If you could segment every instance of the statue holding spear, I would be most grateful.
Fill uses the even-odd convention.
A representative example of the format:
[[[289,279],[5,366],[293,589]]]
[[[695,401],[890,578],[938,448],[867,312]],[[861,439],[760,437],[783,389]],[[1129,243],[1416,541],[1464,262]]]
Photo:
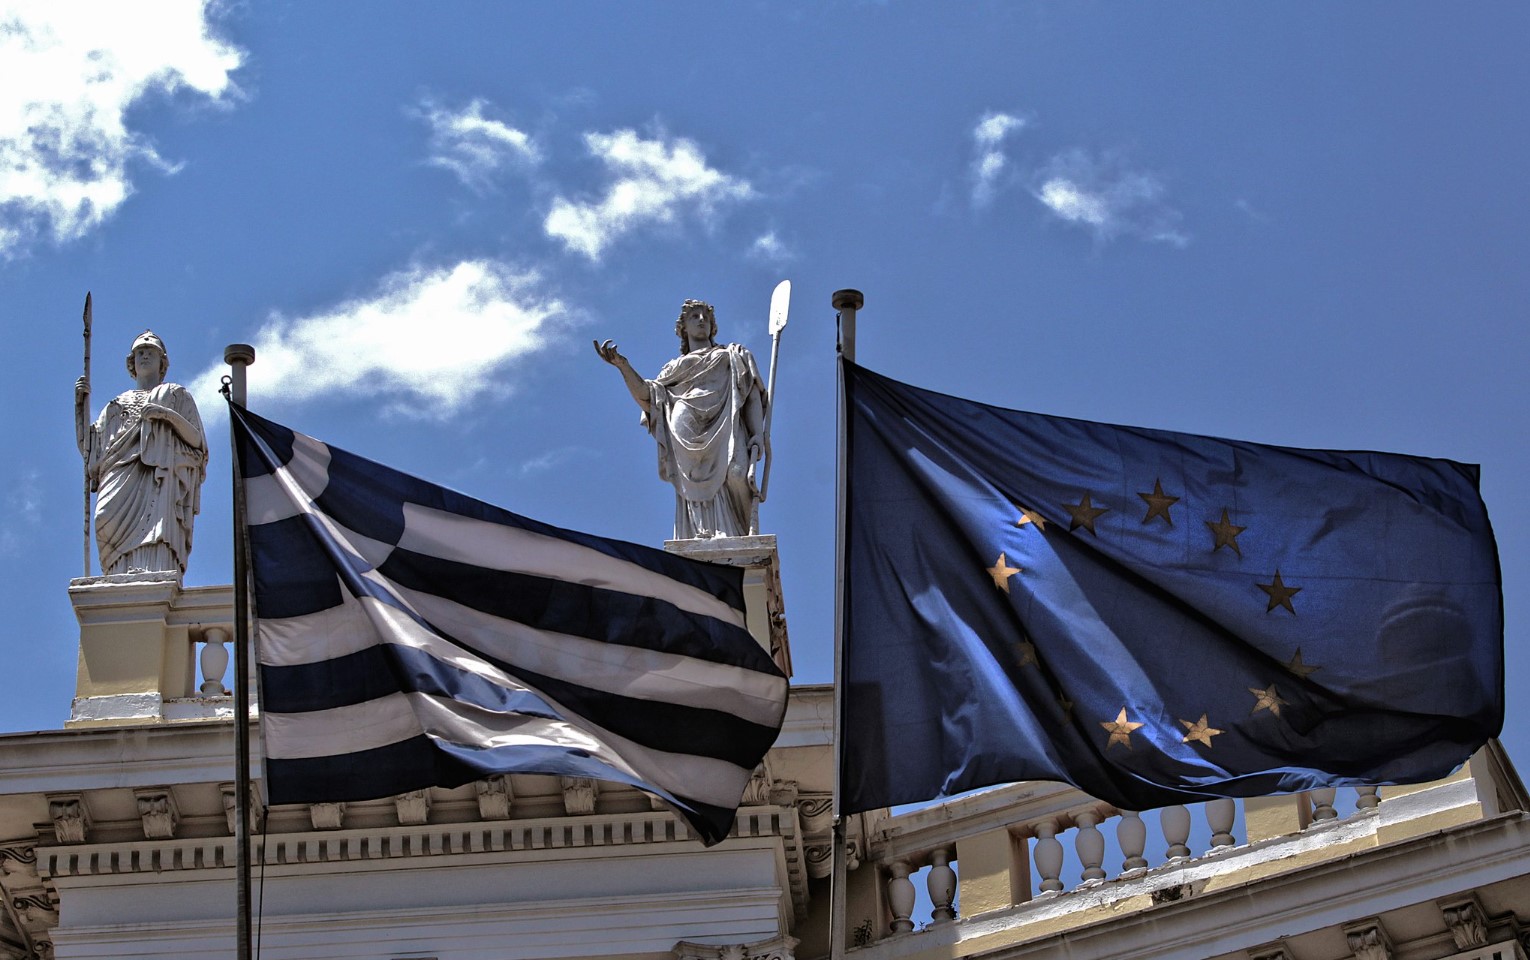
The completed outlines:
[[[85,464],[86,531],[85,568],[89,576],[90,493],[97,492],[93,522],[102,574],[163,573],[178,578],[184,574],[191,546],[194,519],[200,508],[200,487],[205,477],[207,446],[195,400],[183,386],[165,381],[169,358],[163,340],[149,330],[136,337],[126,358],[126,367],[135,384],[108,403],[94,423],[87,422],[90,390],[90,302],[87,296],[85,319],[85,373],[76,383],[75,410],[77,442]]]
[[[768,459],[763,474],[758,469],[768,450],[770,396],[750,350],[739,344],[718,345],[714,307],[701,300],[685,300],[674,329],[681,342],[680,356],[666,364],[653,380],[639,376],[611,339],[593,344],[599,357],[616,367],[642,413],[641,421],[657,441],[659,476],[673,485],[676,497],[675,540],[742,536],[758,534],[758,509],[768,478]],[[788,283],[782,282],[772,303],[772,375],[780,331],[784,324]],[[774,314],[779,303],[779,324]]]

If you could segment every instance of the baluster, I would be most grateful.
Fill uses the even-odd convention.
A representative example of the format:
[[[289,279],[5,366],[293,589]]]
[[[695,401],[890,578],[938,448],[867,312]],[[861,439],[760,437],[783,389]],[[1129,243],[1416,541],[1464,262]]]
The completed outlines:
[[[887,886],[889,907],[894,917],[889,927],[894,934],[912,931],[914,927],[911,917],[915,902],[915,888],[910,878],[911,866],[906,861],[895,861],[888,865],[890,874]]]
[[[1058,826],[1055,819],[1047,819],[1035,824],[1036,838],[1033,857],[1037,870],[1042,879],[1041,888],[1044,893],[1060,891],[1064,888],[1060,878],[1064,857],[1064,851],[1061,843],[1056,837]]]
[[[1102,865],[1104,857],[1104,838],[1097,826],[1101,819],[1097,812],[1091,810],[1078,813],[1074,819],[1078,829],[1075,841],[1076,852],[1083,867],[1081,879],[1086,882],[1104,879],[1105,875]]]
[[[1146,841],[1146,827],[1137,811],[1121,811],[1120,819],[1117,825],[1117,840],[1123,854],[1122,876],[1133,875],[1146,869],[1147,862],[1144,856]]]
[[[1313,805],[1312,819],[1314,823],[1337,819],[1337,813],[1334,807],[1334,803],[1337,792],[1335,788],[1325,788],[1310,791],[1310,795]]]
[[[1232,847],[1235,843],[1232,831],[1236,816],[1236,802],[1229,798],[1219,798],[1204,804],[1208,824],[1212,832],[1212,847],[1210,852],[1218,852],[1220,848]]]
[[[204,632],[204,644],[200,657],[200,663],[203,679],[199,689],[203,697],[226,696],[228,692],[220,680],[229,664],[230,655],[225,645],[228,638],[228,632],[220,627],[209,627]]]
[[[1357,793],[1356,804],[1357,810],[1364,810],[1376,808],[1380,804],[1379,788],[1375,786],[1355,788]]]
[[[949,864],[950,853],[948,849],[942,848],[931,851],[931,865],[926,878],[928,892],[933,906],[932,919],[935,924],[954,920],[956,915],[953,905],[956,889],[956,873]]]
[[[1175,805],[1162,808],[1159,821],[1167,843],[1167,860],[1172,861],[1185,860],[1191,855],[1187,844],[1189,836],[1191,819],[1188,809],[1182,805]]]

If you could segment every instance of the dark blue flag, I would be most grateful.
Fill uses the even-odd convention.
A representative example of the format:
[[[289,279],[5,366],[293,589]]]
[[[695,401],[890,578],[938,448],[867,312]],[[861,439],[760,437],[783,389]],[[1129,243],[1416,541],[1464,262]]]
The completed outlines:
[[[1218,796],[1257,796],[1329,786],[1421,782],[1446,775],[1501,729],[1503,713],[1501,586],[1495,544],[1472,465],[1381,453],[1302,450],[1010,411],[910,387],[846,363],[849,481],[844,628],[842,805],[846,813],[924,800],[997,783],[1032,779],[1064,781],[1122,808],[1143,809]]]
[[[452,787],[497,775],[538,774],[613,780],[651,793],[672,805],[709,845],[727,837],[750,774],[776,739],[786,707],[789,682],[746,627],[741,570],[539,523],[348,453],[230,405],[244,484],[258,635],[265,779],[272,804],[383,798],[431,786]]]

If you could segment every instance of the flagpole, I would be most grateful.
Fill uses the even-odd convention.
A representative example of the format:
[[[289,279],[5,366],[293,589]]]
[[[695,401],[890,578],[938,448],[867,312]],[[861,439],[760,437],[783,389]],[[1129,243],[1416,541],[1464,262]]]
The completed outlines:
[[[83,414],[83,431],[80,430],[80,414],[78,408],[82,405],[77,402],[77,432],[82,439],[81,446],[85,462],[84,478],[83,563],[84,577],[91,577],[91,499],[92,487],[90,473],[90,455],[94,438],[89,419],[90,408],[91,355],[92,333],[92,295],[88,290],[83,310],[83,373],[82,380],[84,385]]]
[[[236,950],[236,960],[252,960],[250,824],[252,819],[251,798],[249,689],[250,656],[248,581],[248,550],[245,496],[231,414],[230,422],[231,472],[233,483],[234,546],[234,608],[235,668],[234,686],[236,758]],[[230,400],[242,408],[246,403],[246,367],[255,361],[255,349],[247,344],[230,344],[225,350],[224,359],[230,366]]]
[[[844,366],[838,365],[838,400],[834,655],[834,773],[832,799],[833,830],[829,960],[842,960],[845,952],[845,922],[847,867],[845,825],[841,810],[840,776],[843,746],[844,707],[843,662],[847,533],[847,410]],[[856,311],[865,303],[863,293],[853,289],[840,289],[832,295],[831,304],[838,313],[838,351],[842,361],[855,362]]]

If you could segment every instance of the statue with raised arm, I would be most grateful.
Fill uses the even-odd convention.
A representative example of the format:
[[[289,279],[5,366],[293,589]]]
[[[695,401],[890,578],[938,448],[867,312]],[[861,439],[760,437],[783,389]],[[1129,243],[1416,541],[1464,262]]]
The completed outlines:
[[[681,346],[680,356],[668,362],[652,381],[639,376],[611,340],[594,343],[598,356],[618,369],[642,413],[641,421],[657,441],[659,476],[673,485],[676,497],[674,538],[685,539],[751,535],[758,532],[757,509],[759,493],[755,471],[764,450],[767,396],[752,353],[740,344],[718,345],[715,341],[717,328],[713,306],[698,300],[685,300],[675,327]]]
[[[87,421],[88,382],[83,376],[76,384],[76,432],[91,489],[96,492],[94,523],[101,568],[104,574],[166,572],[183,575],[192,543],[193,522],[200,506],[200,487],[205,477],[207,446],[196,404],[185,387],[163,381],[170,361],[161,338],[148,331],[135,338],[125,364],[136,385],[108,403],[93,424]]]

